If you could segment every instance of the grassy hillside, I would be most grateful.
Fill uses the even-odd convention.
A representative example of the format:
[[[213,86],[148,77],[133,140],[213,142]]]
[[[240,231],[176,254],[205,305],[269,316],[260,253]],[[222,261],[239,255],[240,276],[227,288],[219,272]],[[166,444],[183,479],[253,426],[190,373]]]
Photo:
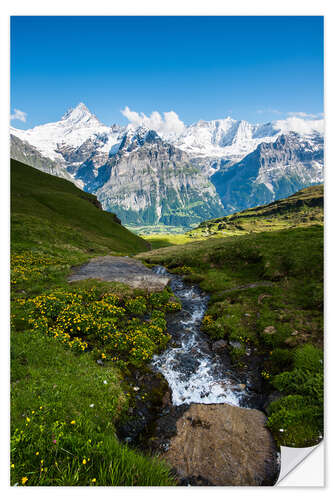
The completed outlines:
[[[160,347],[159,342],[167,341],[162,309],[167,306],[159,302],[159,296],[155,293],[153,305],[140,291],[134,291],[118,283],[82,282],[70,285],[65,281],[71,266],[81,263],[98,254],[130,254],[147,248],[147,243],[121,226],[113,215],[100,210],[95,197],[81,191],[69,182],[46,174],[12,160],[11,165],[12,239],[11,278],[11,485],[89,485],[174,485],[169,469],[163,463],[121,444],[116,437],[116,425],[126,418],[128,408],[141,396],[134,392],[128,377],[128,365],[142,366]],[[141,317],[144,311],[154,317],[149,323]],[[133,343],[137,343],[141,349],[133,349]],[[103,360],[101,365],[96,363],[97,358]],[[116,329],[118,335],[110,335]]]
[[[261,357],[261,374],[269,392],[278,390],[281,398],[270,406],[269,425],[279,443],[288,446],[309,446],[319,441],[323,431],[322,409],[323,399],[322,345],[323,340],[323,228],[321,224],[310,225],[312,209],[315,222],[319,214],[316,205],[306,210],[308,224],[281,230],[256,232],[222,238],[207,238],[203,241],[157,249],[137,256],[148,263],[165,265],[173,272],[183,274],[188,280],[199,283],[200,287],[210,294],[210,304],[203,322],[203,329],[214,339],[225,339],[234,343],[228,347],[233,360],[245,373],[251,359],[246,356],[247,346]],[[258,221],[259,213],[277,208],[275,204],[250,211]],[[279,202],[279,206],[288,206],[287,213],[291,216],[290,199]],[[259,219],[262,228],[265,224],[265,216]],[[304,192],[295,197],[298,201]],[[236,217],[243,218],[244,212]]]
[[[242,235],[247,233],[278,230],[285,228],[300,226],[305,226],[323,222],[323,185],[317,185],[302,190],[287,198],[276,201],[266,205],[253,208],[227,216],[202,222],[198,227],[188,232],[187,235],[192,238],[209,237],[213,236],[222,237],[234,235]]]
[[[267,205],[257,207],[240,212],[227,216],[209,220],[203,222],[197,227],[183,234],[174,234],[165,232],[165,234],[152,234],[141,232],[142,236],[150,243],[153,249],[176,245],[213,238],[222,238],[231,236],[242,235],[259,232],[280,230],[285,228],[298,227],[304,227],[317,223],[322,224],[324,216],[323,209],[323,185],[319,185],[304,189],[287,198],[276,201]]]
[[[12,220],[13,224],[12,233],[12,242],[15,247],[29,247],[36,245],[44,244],[58,248],[63,245],[91,253],[112,252],[127,253],[134,253],[148,248],[146,242],[117,223],[117,218],[112,214],[100,209],[96,197],[80,190],[70,182],[39,171],[14,160],[11,160],[11,182]]]
[[[24,282],[26,292],[30,290],[36,292],[53,283],[65,282],[65,277],[71,266],[79,264],[96,255],[107,254],[129,255],[149,248],[149,244],[119,224],[115,215],[102,211],[95,196],[85,193],[69,182],[42,172],[16,161],[11,160],[11,235],[12,283],[14,292],[19,290]]]

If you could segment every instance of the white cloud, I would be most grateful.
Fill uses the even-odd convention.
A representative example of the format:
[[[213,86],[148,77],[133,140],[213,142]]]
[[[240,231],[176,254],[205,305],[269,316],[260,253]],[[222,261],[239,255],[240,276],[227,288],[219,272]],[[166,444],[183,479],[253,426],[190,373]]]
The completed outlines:
[[[303,112],[299,111],[301,112],[288,112],[287,115],[289,116],[302,118],[307,119],[314,119],[321,118],[323,115],[323,113],[314,114]]]
[[[10,120],[18,120],[24,122],[26,122],[27,114],[26,112],[16,109],[14,109],[14,113],[10,115]]]
[[[274,125],[283,132],[287,132],[292,131],[296,132],[302,135],[311,134],[314,132],[318,132],[322,134],[324,133],[324,119],[313,120],[315,119],[306,119],[299,117],[295,116],[291,116],[283,120],[278,120],[274,122]]]
[[[127,105],[124,110],[121,110],[121,113],[128,119],[130,123],[133,127],[144,126],[150,129],[154,130],[163,137],[170,137],[181,134],[185,128],[185,124],[179,119],[178,115],[174,111],[164,112],[162,116],[158,111],[153,111],[150,116],[130,110],[130,109]]]

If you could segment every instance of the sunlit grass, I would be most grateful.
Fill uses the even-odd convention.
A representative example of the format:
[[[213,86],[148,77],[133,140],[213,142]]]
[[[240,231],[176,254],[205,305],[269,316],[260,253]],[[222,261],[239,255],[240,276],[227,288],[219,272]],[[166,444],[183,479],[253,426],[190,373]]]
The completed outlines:
[[[203,321],[203,330],[214,339],[225,339],[236,344],[230,350],[231,357],[238,368],[246,370],[247,364],[246,347],[253,349],[262,357],[261,373],[265,384],[269,384],[272,392],[276,374],[291,371],[294,350],[301,346],[314,345],[322,353],[323,336],[323,226],[306,224],[295,228],[246,234],[221,238],[212,238],[183,245],[175,245],[137,255],[137,257],[152,265],[160,264],[168,267],[171,272],[182,274],[185,279],[198,283],[202,289],[210,294],[210,303]],[[319,441],[322,433],[323,408],[321,400],[309,406],[308,395],[322,390],[322,368],[317,363],[316,374],[309,380],[307,389],[294,390],[295,399],[281,399],[281,403],[272,406],[270,421],[271,428],[278,443],[288,446],[309,446]],[[290,392],[286,385],[283,396],[290,397]],[[302,410],[306,405],[308,409],[301,421]],[[283,414],[285,422],[283,426],[284,432],[280,432]]]
[[[130,386],[125,378],[126,366],[130,363],[143,366],[168,338],[165,328],[164,311],[178,307],[173,303],[168,306],[169,297],[147,296],[120,283],[103,283],[93,280],[69,285],[66,280],[72,266],[82,264],[98,254],[128,255],[147,248],[147,243],[118,224],[113,215],[102,211],[96,205],[95,197],[79,190],[73,184],[12,161],[11,300],[11,481],[11,485],[30,486],[63,486],[84,485],[91,486],[170,485],[175,484],[168,467],[158,460],[128,447],[118,441],[115,431],[116,424],[127,418],[126,412],[132,396]],[[145,321],[142,315],[144,310],[151,316]],[[103,365],[97,364],[96,359],[103,359]]]

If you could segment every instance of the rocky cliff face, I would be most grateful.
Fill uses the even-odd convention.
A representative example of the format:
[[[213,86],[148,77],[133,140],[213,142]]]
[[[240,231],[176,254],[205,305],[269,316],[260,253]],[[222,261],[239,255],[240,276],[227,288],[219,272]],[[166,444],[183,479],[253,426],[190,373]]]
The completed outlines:
[[[224,214],[223,207],[212,184],[200,169],[191,163],[190,157],[184,152],[165,142],[155,132],[141,129],[133,135],[129,133],[125,135],[117,153],[111,157],[98,171],[98,175],[86,186],[88,190],[95,193],[101,202],[104,209],[116,212],[124,224],[145,225],[161,224],[188,227],[197,221],[213,217],[217,214]],[[79,177],[86,165],[76,173]]]
[[[52,175],[66,179],[82,187],[81,183],[76,181],[74,177],[67,171],[64,164],[54,161],[49,158],[42,155],[35,147],[13,135],[10,136],[11,142],[10,153],[12,159],[16,160],[28,165],[32,166],[37,169]]]
[[[70,180],[86,191],[96,194],[104,209],[114,211],[125,224],[138,226],[162,224],[188,228],[204,220],[220,216],[285,197],[304,187],[323,181],[323,120],[303,120],[296,117],[269,123],[256,125],[228,118],[206,122],[200,121],[168,136],[141,127],[105,126],[81,102],[76,108],[68,111],[60,121],[39,126],[26,130],[11,129],[12,157],[44,171]]]
[[[251,153],[242,160],[229,168],[223,169],[213,175],[211,179],[217,190],[225,209],[229,213],[264,204],[286,197],[305,187],[323,182],[323,165],[324,145],[322,136],[318,134],[306,139],[298,134],[292,133],[280,135],[274,143],[262,143]]]

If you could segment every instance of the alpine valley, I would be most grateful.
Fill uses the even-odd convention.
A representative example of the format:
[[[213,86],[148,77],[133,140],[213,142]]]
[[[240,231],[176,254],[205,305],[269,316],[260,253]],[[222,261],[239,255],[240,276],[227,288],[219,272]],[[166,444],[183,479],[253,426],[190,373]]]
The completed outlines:
[[[324,120],[306,120],[294,117],[263,124],[254,124],[229,118],[198,122],[179,130],[164,132],[152,130],[142,126],[103,125],[81,102],[77,107],[68,111],[58,122],[45,124],[26,130],[11,128],[11,157],[43,171],[71,181],[85,191],[96,195],[104,210],[114,212],[121,220],[123,224],[142,233],[165,231],[181,232],[196,226],[202,221],[227,215],[242,210],[271,202],[291,195],[302,188],[321,183],[323,179],[324,133]]]

